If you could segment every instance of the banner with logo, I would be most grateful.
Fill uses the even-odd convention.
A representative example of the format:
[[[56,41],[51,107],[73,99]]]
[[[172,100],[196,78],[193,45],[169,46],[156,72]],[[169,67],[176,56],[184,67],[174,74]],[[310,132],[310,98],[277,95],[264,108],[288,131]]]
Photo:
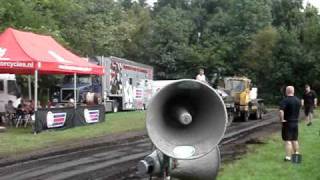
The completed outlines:
[[[36,113],[35,120],[35,124],[34,131],[39,132],[46,129],[57,128],[69,128],[73,127],[74,109],[75,108],[70,107],[66,107],[64,108],[39,108],[37,112]]]
[[[84,115],[86,123],[95,123],[99,122],[99,110],[88,110],[86,107],[84,110]]]
[[[34,131],[39,132],[46,129],[51,129],[58,128],[62,129],[64,128],[68,128],[101,122],[105,121],[105,110],[103,105],[96,105],[94,106],[80,106],[75,109],[73,107],[57,108],[40,108],[36,113],[36,119],[35,124]]]
[[[105,110],[103,105],[94,105],[92,106],[81,106],[76,109],[76,113],[73,124],[74,123],[77,126],[88,124],[96,123],[99,122],[103,122],[105,119]]]
[[[63,127],[65,123],[67,114],[66,112],[51,113],[53,112],[49,111],[47,112],[46,125],[47,123],[47,128],[52,128]]]
[[[141,100],[144,96],[143,89],[141,88],[136,88],[135,91],[135,99],[137,99]]]

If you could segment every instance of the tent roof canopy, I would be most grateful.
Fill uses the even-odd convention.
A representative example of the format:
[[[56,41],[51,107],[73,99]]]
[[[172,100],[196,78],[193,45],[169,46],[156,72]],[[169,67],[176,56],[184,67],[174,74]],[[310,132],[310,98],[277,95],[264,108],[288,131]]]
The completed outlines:
[[[33,74],[37,69],[40,74],[91,74],[100,75],[104,74],[103,67],[91,63],[67,50],[53,39],[51,36],[46,36],[28,32],[19,31],[12,28],[7,28],[0,36],[0,73],[25,74]]]

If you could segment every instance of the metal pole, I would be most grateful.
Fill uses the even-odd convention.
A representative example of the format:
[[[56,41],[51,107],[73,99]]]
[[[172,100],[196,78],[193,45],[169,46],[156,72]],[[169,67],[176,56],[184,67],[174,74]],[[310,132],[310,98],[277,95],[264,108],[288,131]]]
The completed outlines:
[[[35,107],[34,108],[36,112],[38,108],[37,102],[38,104],[38,70],[35,70],[35,75],[34,73],[35,78],[34,91],[34,100],[35,102],[34,103]]]
[[[76,90],[77,86],[77,75],[78,74],[74,73],[74,107],[76,110],[77,106],[77,94]]]
[[[32,98],[31,85],[31,75],[28,75],[28,94],[30,101]]]

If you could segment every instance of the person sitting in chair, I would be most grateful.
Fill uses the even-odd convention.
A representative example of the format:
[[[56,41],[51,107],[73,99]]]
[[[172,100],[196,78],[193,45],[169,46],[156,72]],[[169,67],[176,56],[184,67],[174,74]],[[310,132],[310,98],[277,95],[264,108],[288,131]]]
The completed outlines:
[[[16,110],[13,105],[13,101],[9,100],[8,102],[9,103],[5,105],[6,117],[7,122],[5,123],[9,123],[11,125],[15,124],[14,123],[15,116],[16,114]]]

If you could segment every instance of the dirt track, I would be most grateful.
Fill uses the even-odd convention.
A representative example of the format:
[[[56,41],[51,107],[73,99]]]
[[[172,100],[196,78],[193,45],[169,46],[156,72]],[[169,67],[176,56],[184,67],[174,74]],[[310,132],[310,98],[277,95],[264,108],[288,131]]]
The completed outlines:
[[[46,157],[45,152],[40,159],[35,157],[23,160],[23,156],[19,158],[18,162],[15,163],[3,163],[7,161],[2,161],[2,165],[7,165],[0,168],[0,179],[6,180],[13,179],[17,180],[22,179],[108,179],[112,180],[123,179],[146,179],[137,176],[135,172],[135,166],[139,160],[151,152],[152,145],[148,138],[142,132],[131,140],[120,140],[116,142],[108,142],[95,145],[88,141],[88,148],[82,143],[80,148],[73,148],[72,151],[65,149],[62,154],[51,152]],[[240,138],[231,137],[223,141],[221,147],[221,151],[223,162],[228,162],[240,157],[240,155],[246,152],[246,144],[251,143],[263,143],[263,138],[269,135],[270,133],[278,131],[280,127],[278,123],[272,123],[265,127],[255,129],[250,132],[243,133]],[[245,123],[236,123],[227,129],[226,136],[227,136],[243,128],[251,126],[260,122],[261,121],[250,121]],[[276,122],[276,113],[269,113],[264,121]]]

